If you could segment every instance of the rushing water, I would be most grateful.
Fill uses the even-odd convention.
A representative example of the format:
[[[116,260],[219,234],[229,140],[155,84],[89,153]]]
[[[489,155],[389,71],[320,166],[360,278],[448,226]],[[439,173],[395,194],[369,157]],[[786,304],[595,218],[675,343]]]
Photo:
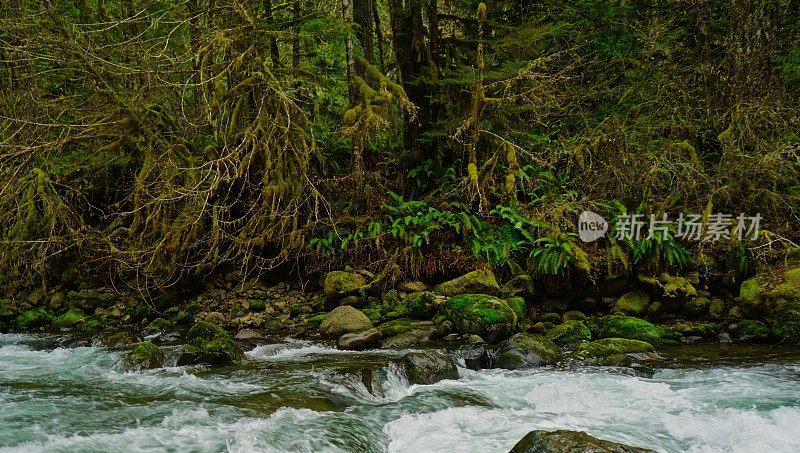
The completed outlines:
[[[532,429],[580,429],[596,437],[666,451],[723,452],[800,452],[800,354],[789,349],[742,347],[681,349],[649,378],[603,369],[502,371],[461,369],[461,379],[424,386],[409,386],[402,372],[389,362],[403,352],[349,353],[298,340],[254,348],[241,365],[215,369],[173,367],[143,372],[122,372],[121,352],[95,347],[57,348],[46,338],[24,335],[0,335],[0,451],[482,451],[505,452]],[[370,393],[354,369],[364,365],[377,367],[374,379],[380,384]]]

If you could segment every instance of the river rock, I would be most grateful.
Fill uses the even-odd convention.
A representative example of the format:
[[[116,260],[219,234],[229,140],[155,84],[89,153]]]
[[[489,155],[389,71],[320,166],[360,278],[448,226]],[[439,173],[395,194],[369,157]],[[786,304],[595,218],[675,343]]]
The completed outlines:
[[[340,306],[331,311],[325,316],[320,324],[319,329],[322,336],[326,338],[337,338],[341,335],[347,333],[359,332],[371,329],[373,325],[369,318],[363,313],[354,307],[348,306]]]
[[[48,311],[42,307],[24,311],[16,317],[15,323],[18,328],[25,330],[47,326],[52,322],[52,317]]]
[[[561,349],[554,343],[543,336],[520,333],[515,335],[511,338],[500,345],[500,351],[497,356],[495,362],[495,366],[499,368],[511,370],[544,365],[553,364],[557,362],[561,357]]]
[[[670,336],[670,333],[662,327],[653,324],[643,319],[629,316],[613,315],[609,315],[601,318],[595,321],[599,338],[624,338],[643,341],[655,345],[660,344],[662,340]]]
[[[645,353],[654,351],[653,346],[646,342],[635,340],[620,338],[605,338],[597,341],[580,343],[572,352],[572,356],[579,359],[588,360],[591,362],[600,359],[615,355],[622,354]]]
[[[445,379],[458,379],[459,376],[456,365],[452,358],[441,353],[435,352],[413,352],[406,355],[400,360],[406,372],[409,383],[422,385],[433,384]]]
[[[425,291],[429,288],[425,283],[418,281],[411,281],[407,282],[402,282],[397,285],[397,290],[408,293],[412,293]]]
[[[136,346],[131,352],[127,354],[123,360],[123,365],[126,370],[136,370],[162,368],[165,362],[165,356],[162,350],[152,342],[146,341]]]
[[[520,298],[512,298],[505,300],[486,294],[462,294],[450,298],[443,304],[437,317],[438,321],[449,320],[452,324],[456,332],[466,335],[479,335],[490,343],[507,338],[521,330],[526,311],[525,302]]]
[[[408,349],[427,341],[428,341],[432,332],[431,330],[415,329],[410,331],[392,336],[393,337],[383,339],[380,344],[380,349]]]
[[[576,320],[572,320],[555,327],[545,334],[547,338],[557,344],[561,345],[574,344],[583,341],[591,340],[591,332],[587,325],[584,322]]]
[[[377,328],[373,328],[365,331],[354,333],[347,333],[340,336],[337,341],[337,348],[344,350],[364,350],[376,346],[383,336]]]
[[[334,271],[327,274],[324,281],[324,293],[328,301],[332,304],[338,304],[344,297],[352,295],[358,295],[359,290],[366,286],[367,282],[363,275],[351,272],[339,271]]]
[[[204,364],[217,365],[227,363],[240,358],[242,354],[237,345],[226,331],[218,325],[202,321],[195,323],[187,333],[187,344],[185,349],[178,359],[178,365],[185,365]]]
[[[65,313],[54,320],[52,325],[54,329],[70,328],[75,326],[83,322],[87,319],[87,316],[82,310],[75,308],[69,310]]]
[[[412,294],[405,300],[405,304],[408,315],[417,319],[430,319],[435,313],[434,303],[436,296],[433,292],[424,291],[422,292],[417,292]]]
[[[628,315],[638,315],[644,313],[650,301],[649,295],[643,291],[635,291],[624,294],[616,302],[613,311]]]
[[[433,292],[440,295],[448,296],[453,296],[461,294],[483,294],[496,295],[500,292],[500,288],[492,271],[488,269],[481,269],[473,271],[449,281],[439,284],[433,288]]]
[[[96,308],[100,307],[107,308],[112,306],[116,300],[116,296],[112,293],[104,293],[93,290],[89,290],[85,291],[70,291],[67,295],[65,301],[65,305],[72,308],[79,308],[89,313],[93,313]]]
[[[605,440],[598,439],[589,435],[584,432],[563,430],[553,431],[536,430],[529,433],[525,436],[511,449],[509,453],[559,453],[563,452],[576,453],[646,453],[653,452],[653,450],[630,446]]]

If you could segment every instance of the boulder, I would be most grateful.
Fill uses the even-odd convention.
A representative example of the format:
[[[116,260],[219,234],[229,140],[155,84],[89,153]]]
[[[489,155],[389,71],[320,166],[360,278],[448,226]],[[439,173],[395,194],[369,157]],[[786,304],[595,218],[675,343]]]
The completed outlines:
[[[635,447],[595,438],[583,432],[562,430],[552,431],[537,430],[529,433],[513,446],[509,453],[559,453],[563,452],[576,453],[644,453],[653,452],[653,450]]]
[[[708,310],[708,316],[715,319],[719,319],[724,317],[726,309],[726,304],[723,300],[718,298],[714,298],[709,305]]]
[[[591,340],[591,331],[585,323],[577,320],[568,321],[552,329],[546,334],[546,338],[557,344],[562,345],[580,343],[578,342]]]
[[[406,309],[409,316],[418,319],[422,319],[431,318],[435,313],[434,301],[436,296],[433,292],[425,291],[411,294],[405,301]]]
[[[496,295],[500,293],[500,288],[492,271],[488,269],[479,269],[438,285],[433,288],[434,293],[446,296],[453,296],[461,294],[483,294]]]
[[[425,291],[429,288],[425,283],[418,281],[412,281],[408,282],[402,282],[397,285],[397,290],[408,293],[412,293]]]
[[[401,362],[405,370],[409,383],[413,384],[424,385],[433,384],[445,379],[458,379],[459,375],[456,365],[452,358],[444,354],[436,352],[413,352],[402,357]]]
[[[744,281],[740,287],[740,291],[739,295],[740,299],[740,306],[745,316],[752,317],[756,317],[765,314],[764,299],[763,295],[767,292],[759,279],[754,277]]]
[[[339,302],[345,297],[351,295],[358,295],[359,291],[367,285],[366,279],[363,275],[355,273],[342,271],[334,271],[327,274],[324,281],[324,293],[329,302],[334,304]]]
[[[704,316],[708,312],[711,302],[712,301],[705,297],[697,297],[688,301],[683,305],[682,310],[683,314],[688,317],[696,318]]]
[[[554,343],[543,336],[519,333],[502,343],[495,360],[495,367],[512,370],[529,367],[546,365],[556,363],[561,357],[561,349]]]
[[[79,308],[87,312],[92,313],[98,308],[107,308],[113,306],[116,300],[116,296],[112,293],[104,293],[93,290],[89,290],[85,291],[71,291],[66,295],[65,306],[73,308]]]
[[[769,339],[771,335],[771,331],[769,327],[759,322],[751,320],[741,320],[736,327],[737,338],[742,341],[763,342]]]
[[[562,317],[563,322],[574,321],[580,321],[584,322],[588,319],[586,315],[580,311],[576,310],[572,310],[565,313]]]
[[[431,330],[416,329],[408,332],[402,333],[382,340],[380,344],[380,349],[409,349],[429,340],[431,334]]]
[[[328,313],[321,322],[319,328],[321,335],[326,338],[337,338],[343,334],[364,331],[372,328],[373,324],[367,316],[356,308],[349,306],[340,306]]]
[[[194,324],[187,333],[187,343],[184,351],[180,356],[178,360],[178,365],[183,365],[206,364],[215,365],[224,364],[235,360],[241,357],[242,353],[232,338],[223,328],[218,325],[203,321]]]
[[[598,338],[623,338],[643,341],[657,345],[661,343],[663,339],[669,337],[669,332],[665,329],[640,318],[616,315],[609,315],[596,320],[595,324],[597,328]]]
[[[53,321],[52,325],[54,329],[70,328],[75,326],[83,322],[87,319],[87,315],[81,310],[76,308],[72,308],[62,315],[58,317]]]
[[[375,346],[380,342],[382,335],[378,329],[373,328],[362,332],[352,333],[347,333],[340,336],[337,340],[337,348],[344,350],[363,350],[371,348]]]
[[[500,293],[501,296],[506,298],[515,296],[530,297],[534,295],[534,286],[532,278],[526,274],[521,274],[514,277],[502,286]]]
[[[505,300],[486,294],[462,294],[450,298],[443,304],[437,317],[437,323],[448,319],[456,332],[467,335],[475,334],[480,336],[490,343],[507,338],[515,333],[521,331],[522,322],[525,318],[525,302],[520,298],[512,298]]]
[[[774,337],[783,341],[794,343],[800,342],[800,268],[790,270],[784,274],[783,282],[777,285],[763,296],[774,306],[771,314],[772,320],[772,333]]]
[[[127,354],[123,360],[123,365],[126,370],[136,370],[162,368],[165,362],[165,356],[162,350],[152,342],[146,341],[136,346],[131,352]]]
[[[580,343],[572,352],[573,357],[586,360],[601,358],[619,354],[654,352],[653,346],[649,343],[641,341],[622,338],[604,338],[597,341]]]
[[[49,312],[43,308],[37,308],[24,311],[17,316],[15,320],[15,323],[18,328],[25,330],[42,327],[50,325],[52,318]]]
[[[645,312],[650,302],[650,297],[645,291],[634,291],[625,294],[620,297],[615,304],[613,311],[628,315],[639,315]]]
[[[403,318],[391,321],[378,325],[377,328],[381,333],[383,338],[388,338],[405,333],[412,331],[414,327],[410,320]]]

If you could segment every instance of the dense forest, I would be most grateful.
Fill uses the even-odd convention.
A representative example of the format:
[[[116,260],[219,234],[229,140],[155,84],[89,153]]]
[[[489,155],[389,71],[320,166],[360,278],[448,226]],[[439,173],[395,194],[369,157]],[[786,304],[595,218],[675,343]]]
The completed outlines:
[[[5,0],[0,7],[0,284],[7,292],[90,281],[141,288],[167,287],[232,269],[254,276],[278,269],[304,276],[348,264],[378,272],[393,270],[414,278],[449,277],[488,263],[506,277],[524,272],[553,288],[637,271],[696,270],[713,279],[740,281],[760,264],[789,260],[800,238],[800,7],[798,0],[511,1],[425,0]],[[620,213],[669,214],[759,213],[763,218],[758,241],[679,241],[674,236],[582,243],[574,232],[578,215],[588,209],[611,219]]]

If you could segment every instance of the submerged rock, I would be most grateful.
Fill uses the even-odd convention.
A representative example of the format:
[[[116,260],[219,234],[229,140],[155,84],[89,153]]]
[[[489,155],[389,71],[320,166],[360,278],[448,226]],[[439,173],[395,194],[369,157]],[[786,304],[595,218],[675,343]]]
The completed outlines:
[[[583,432],[566,430],[550,431],[537,430],[529,433],[524,437],[511,449],[509,453],[560,453],[564,452],[575,453],[646,453],[653,452],[653,450],[629,446],[622,444],[595,438]]]
[[[479,269],[438,285],[433,288],[434,293],[446,296],[453,296],[461,294],[482,294],[497,295],[500,291],[499,285],[492,271],[488,269]]]
[[[131,352],[127,354],[123,360],[123,365],[126,370],[136,370],[162,368],[165,362],[165,356],[162,350],[152,342],[146,341],[136,346]]]
[[[215,365],[227,363],[242,357],[242,353],[232,338],[223,328],[218,325],[203,321],[199,321],[187,332],[187,344],[185,350],[178,359],[178,365],[208,364]]]
[[[406,373],[409,383],[422,385],[433,384],[442,380],[449,379],[458,379],[459,376],[456,365],[452,358],[441,353],[435,352],[415,352],[404,355],[401,361]]]
[[[373,328],[373,324],[367,316],[356,308],[349,306],[341,306],[336,308],[326,315],[321,322],[319,328],[321,335],[326,338],[337,338],[341,335],[347,333],[359,332]]]
[[[441,322],[448,319],[457,333],[469,335],[473,334],[479,335],[490,343],[507,338],[521,330],[522,322],[525,318],[525,302],[520,298],[512,298],[505,300],[486,294],[462,294],[449,298],[442,306],[437,319]]]
[[[382,337],[381,332],[375,328],[355,333],[347,333],[340,336],[337,340],[337,348],[344,350],[364,350],[376,346]]]

